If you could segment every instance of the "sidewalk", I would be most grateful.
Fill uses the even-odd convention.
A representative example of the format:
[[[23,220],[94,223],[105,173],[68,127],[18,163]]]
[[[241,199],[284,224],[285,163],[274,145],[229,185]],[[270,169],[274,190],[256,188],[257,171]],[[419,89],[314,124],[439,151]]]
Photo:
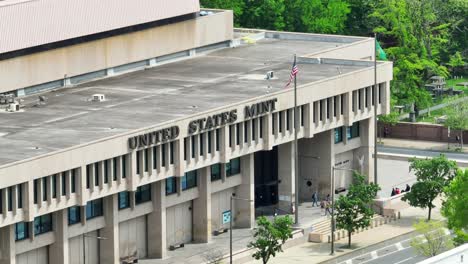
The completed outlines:
[[[284,252],[279,254],[268,263],[271,264],[285,264],[308,263],[319,263],[330,260],[336,257],[341,256],[386,240],[406,234],[414,231],[412,224],[420,218],[427,218],[427,210],[417,208],[410,207],[401,211],[401,219],[360,233],[352,236],[352,249],[347,249],[347,238],[339,240],[335,244],[336,252],[334,256],[330,256],[330,243],[312,243],[308,242],[289,248]],[[433,219],[442,219],[440,212],[441,201],[437,199],[436,206],[432,212]],[[263,262],[256,260],[247,263],[252,264],[259,264]]]
[[[390,138],[382,138],[382,144],[379,143],[379,146],[391,147],[408,148],[423,150],[433,151],[446,152],[455,152],[455,150],[459,145],[454,143],[450,143],[450,149],[448,149],[448,144],[443,142],[426,141],[418,140],[410,140]],[[468,144],[466,145],[464,144],[463,152],[468,152]]]

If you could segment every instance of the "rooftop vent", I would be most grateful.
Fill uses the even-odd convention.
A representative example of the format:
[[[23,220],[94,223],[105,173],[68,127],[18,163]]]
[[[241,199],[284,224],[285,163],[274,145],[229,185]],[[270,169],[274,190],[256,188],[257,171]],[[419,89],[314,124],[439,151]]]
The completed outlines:
[[[102,102],[105,101],[105,95],[103,94],[94,94],[92,97],[92,101],[98,102]]]
[[[268,71],[266,74],[266,80],[269,80],[274,78],[274,72],[272,71]]]

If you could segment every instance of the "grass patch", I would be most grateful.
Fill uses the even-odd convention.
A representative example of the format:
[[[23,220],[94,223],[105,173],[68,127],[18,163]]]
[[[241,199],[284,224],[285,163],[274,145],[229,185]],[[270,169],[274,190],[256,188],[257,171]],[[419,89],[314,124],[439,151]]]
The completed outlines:
[[[460,79],[446,79],[447,87],[454,87],[454,89],[458,90],[462,90],[465,92],[463,93],[468,93],[468,87],[466,88],[465,88],[462,86],[456,86],[457,83],[466,82],[468,82],[468,78],[464,78]]]
[[[449,107],[446,107],[441,109],[435,110],[430,112],[430,116],[427,114],[420,115],[416,120],[418,122],[424,122],[429,123],[436,124],[436,118],[441,116],[445,115],[446,109]]]

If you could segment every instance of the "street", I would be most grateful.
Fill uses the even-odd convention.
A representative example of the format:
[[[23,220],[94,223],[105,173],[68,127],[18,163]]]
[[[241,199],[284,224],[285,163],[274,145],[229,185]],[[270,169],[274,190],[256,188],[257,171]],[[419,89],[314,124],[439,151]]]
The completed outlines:
[[[393,243],[389,245],[383,245],[379,247],[371,249],[372,251],[356,256],[350,258],[339,263],[342,264],[406,264],[410,264],[417,263],[427,258],[418,255],[415,251],[410,245],[410,239],[406,236],[398,237],[396,241],[392,241]]]

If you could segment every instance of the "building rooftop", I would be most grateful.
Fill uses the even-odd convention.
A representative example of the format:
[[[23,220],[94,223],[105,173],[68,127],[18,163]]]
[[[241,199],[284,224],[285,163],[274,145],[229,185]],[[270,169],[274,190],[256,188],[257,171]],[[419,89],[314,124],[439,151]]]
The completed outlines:
[[[235,48],[224,48],[190,58],[142,70],[95,81],[69,88],[43,93],[47,100],[45,105],[37,106],[38,96],[24,97],[24,108],[19,112],[9,113],[0,111],[0,166],[97,140],[178,119],[282,90],[289,77],[293,54],[302,55],[314,53],[347,44],[343,42],[312,41],[298,40],[285,40],[266,38],[251,44],[242,45]],[[309,83],[362,69],[368,66],[348,64],[339,65],[329,64],[300,64],[299,84]],[[107,97],[105,102],[95,102],[90,100],[93,94],[103,94]],[[274,71],[275,78],[267,81],[264,78],[267,71]]]

